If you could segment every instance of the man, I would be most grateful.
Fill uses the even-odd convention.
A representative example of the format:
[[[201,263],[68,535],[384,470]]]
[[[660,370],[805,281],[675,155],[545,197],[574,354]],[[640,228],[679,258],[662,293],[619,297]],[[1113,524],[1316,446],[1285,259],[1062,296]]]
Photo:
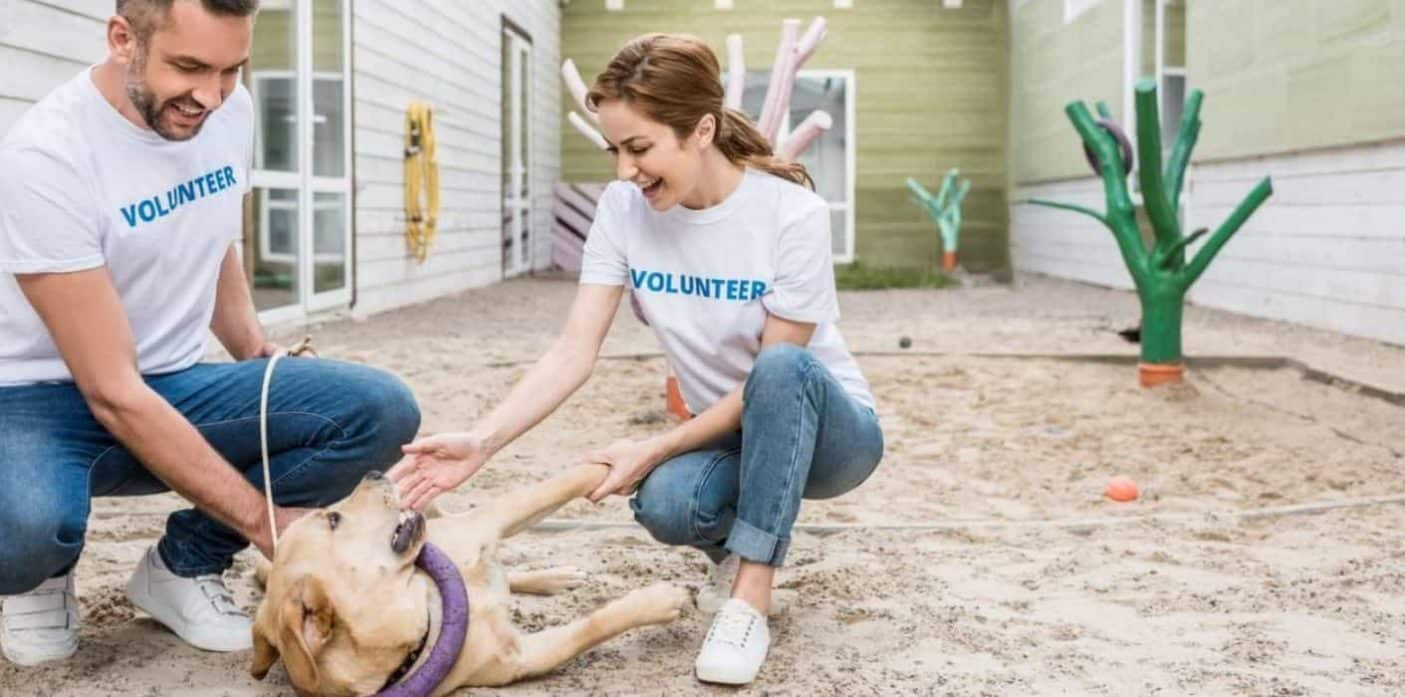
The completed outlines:
[[[196,507],[171,514],[160,542],[147,551],[126,589],[130,600],[194,646],[213,651],[243,650],[251,645],[250,621],[231,601],[221,576],[248,541],[270,556],[272,531],[263,499],[258,414],[264,359],[280,349],[264,339],[235,247],[250,177],[254,111],[249,94],[237,81],[248,60],[257,0],[118,0],[107,30],[109,58],[63,85],[27,112],[0,143],[0,565],[0,646],[8,660],[26,665],[68,657],[77,649],[78,617],[73,570],[83,545],[91,497],[177,491]],[[280,530],[308,507],[328,504],[346,495],[367,470],[391,464],[419,426],[419,409],[403,383],[372,369],[320,359],[289,359],[278,365],[269,405],[270,462]],[[201,364],[211,331],[238,362]]]

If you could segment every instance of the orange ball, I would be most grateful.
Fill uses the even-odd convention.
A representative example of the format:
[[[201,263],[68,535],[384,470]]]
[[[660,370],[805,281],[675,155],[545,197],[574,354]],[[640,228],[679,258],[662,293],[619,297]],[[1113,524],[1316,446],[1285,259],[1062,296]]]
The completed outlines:
[[[1118,502],[1129,502],[1137,499],[1139,494],[1136,483],[1131,478],[1124,476],[1114,476],[1109,481],[1105,490],[1105,494],[1108,498]]]

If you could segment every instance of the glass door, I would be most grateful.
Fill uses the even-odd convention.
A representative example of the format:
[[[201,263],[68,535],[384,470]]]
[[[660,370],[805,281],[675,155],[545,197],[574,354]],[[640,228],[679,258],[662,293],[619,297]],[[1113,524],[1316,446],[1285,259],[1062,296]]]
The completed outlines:
[[[245,77],[256,107],[254,190],[246,215],[244,259],[257,307],[265,321],[276,321],[350,303],[352,217],[351,213],[349,113],[349,0],[265,0],[256,24],[251,61]]]
[[[531,44],[525,34],[505,22],[502,33],[501,59],[502,63],[502,156],[501,163],[503,276],[508,277],[530,271],[533,265],[531,223],[533,193],[531,178],[532,141],[530,116]]]

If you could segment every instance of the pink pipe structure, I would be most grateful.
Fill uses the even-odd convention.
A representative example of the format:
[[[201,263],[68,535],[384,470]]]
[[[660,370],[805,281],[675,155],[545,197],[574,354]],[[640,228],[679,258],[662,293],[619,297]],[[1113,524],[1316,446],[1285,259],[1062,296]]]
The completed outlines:
[[[724,106],[729,109],[740,110],[746,81],[746,72],[742,37],[737,34],[731,34],[726,37],[728,76],[724,100]]]
[[[774,143],[779,135],[780,125],[787,115],[797,73],[814,52],[826,34],[827,22],[820,16],[812,22],[802,39],[799,33],[801,21],[793,19],[783,20],[781,37],[764,104],[758,123],[758,128],[766,138]]]
[[[833,126],[833,119],[826,111],[816,110],[808,115],[790,134],[784,144],[780,155],[783,160],[795,162],[822,134]]]
[[[780,41],[774,61],[763,106],[757,124],[758,129],[767,140],[774,143],[779,131],[780,117],[783,115],[793,88],[795,49],[799,36],[800,20],[788,19],[783,21]]]
[[[604,150],[608,148],[608,143],[601,133],[591,125],[591,122],[598,122],[598,118],[594,112],[588,108],[586,102],[587,88],[574,61],[568,58],[562,63],[561,72],[563,81],[573,97],[579,109],[589,117],[590,121],[573,110],[568,113],[568,120],[572,126],[600,149]]]

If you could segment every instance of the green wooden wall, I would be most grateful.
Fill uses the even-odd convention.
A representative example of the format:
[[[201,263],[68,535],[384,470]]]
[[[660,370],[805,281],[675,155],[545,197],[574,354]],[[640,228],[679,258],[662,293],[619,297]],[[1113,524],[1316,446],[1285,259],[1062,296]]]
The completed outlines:
[[[1123,114],[1124,1],[1104,0],[1065,26],[1062,0],[1032,0],[1018,7],[1011,21],[1011,64],[1012,180],[1018,184],[1090,176],[1077,136],[1062,109],[1071,99],[1084,99],[1090,104],[1104,99],[1119,123],[1129,123]]]
[[[725,35],[737,32],[744,37],[748,70],[767,69],[773,59],[782,19],[826,16],[830,33],[806,68],[851,69],[856,72],[856,259],[869,266],[932,266],[938,263],[940,244],[935,224],[907,200],[903,179],[912,175],[934,188],[948,167],[959,167],[973,184],[964,208],[961,254],[968,270],[986,270],[1008,266],[1006,185],[1008,90],[1008,31],[1005,0],[965,0],[962,9],[944,10],[939,0],[855,0],[853,9],[834,9],[832,0],[736,0],[734,10],[715,10],[713,0],[625,0],[625,11],[606,12],[603,0],[576,0],[563,8],[562,57],[574,59],[588,84],[621,45],[638,34],[655,31],[692,33],[708,41],[725,66]],[[609,160],[574,131],[563,117],[562,176],[565,181],[601,181],[613,178]],[[563,87],[563,100],[573,103]]]
[[[1405,137],[1405,0],[1220,0],[1190,3],[1187,32],[1189,82],[1205,91],[1203,129],[1196,159],[1224,159]]]

